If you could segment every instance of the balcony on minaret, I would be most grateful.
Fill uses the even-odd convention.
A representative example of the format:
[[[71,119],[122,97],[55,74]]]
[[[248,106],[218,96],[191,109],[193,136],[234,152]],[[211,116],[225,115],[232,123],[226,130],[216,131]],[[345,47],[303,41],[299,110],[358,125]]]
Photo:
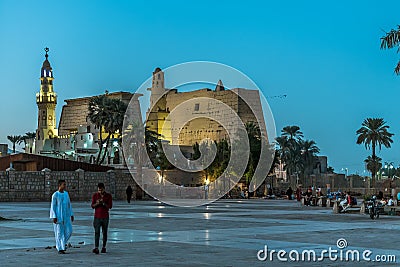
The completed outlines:
[[[52,92],[50,93],[37,93],[36,96],[36,102],[39,103],[46,103],[57,104],[57,97],[56,93]]]

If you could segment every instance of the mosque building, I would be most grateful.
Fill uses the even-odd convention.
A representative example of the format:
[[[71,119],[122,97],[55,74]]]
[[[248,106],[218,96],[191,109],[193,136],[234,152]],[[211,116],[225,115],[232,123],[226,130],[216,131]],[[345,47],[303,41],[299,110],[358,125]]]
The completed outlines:
[[[59,122],[58,129],[56,123],[56,115],[57,95],[54,90],[53,86],[54,76],[53,70],[48,59],[48,48],[45,48],[45,59],[41,68],[40,85],[40,89],[36,96],[36,101],[38,108],[38,120],[35,140],[28,140],[24,151],[27,153],[74,160],[93,163],[99,151],[99,138],[100,130],[88,119],[88,107],[91,97],[85,97],[65,100],[66,104],[62,108],[61,116]],[[118,140],[120,136],[117,133],[111,137],[110,147],[107,149],[108,155],[106,162],[110,164],[121,162],[122,154]],[[134,94],[127,92],[118,92],[110,93],[106,92],[106,97],[119,99],[127,104],[129,103]]]

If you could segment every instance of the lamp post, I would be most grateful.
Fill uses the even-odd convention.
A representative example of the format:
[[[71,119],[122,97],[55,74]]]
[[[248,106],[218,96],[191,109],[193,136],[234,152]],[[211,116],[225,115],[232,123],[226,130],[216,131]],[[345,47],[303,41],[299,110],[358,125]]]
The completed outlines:
[[[390,174],[392,169],[394,168],[393,164],[395,163],[392,162],[385,162],[385,166],[384,166],[387,171],[387,175],[389,179],[390,178]]]

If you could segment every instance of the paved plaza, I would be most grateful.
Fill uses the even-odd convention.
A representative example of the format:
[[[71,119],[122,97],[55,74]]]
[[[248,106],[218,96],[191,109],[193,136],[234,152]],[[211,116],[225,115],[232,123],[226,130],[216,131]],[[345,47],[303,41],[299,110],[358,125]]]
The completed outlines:
[[[385,216],[373,221],[367,215],[353,214],[333,214],[331,208],[309,207],[300,206],[297,201],[252,199],[250,200],[221,200],[206,206],[191,208],[180,208],[167,206],[155,201],[137,201],[130,204],[116,200],[112,209],[109,233],[108,253],[96,255],[91,252],[94,240],[92,224],[92,210],[89,202],[72,202],[75,214],[74,232],[70,241],[72,246],[66,255],[59,255],[54,247],[53,228],[49,218],[49,203],[38,202],[22,203],[1,203],[0,216],[13,220],[0,220],[0,266],[174,266],[396,266],[400,261],[400,217]],[[372,259],[377,255],[395,255],[397,263],[385,263],[330,260],[327,254],[323,256],[323,262],[314,261],[280,262],[275,252],[273,260],[259,261],[256,253],[267,245],[269,250],[285,250],[287,259],[290,251],[316,250],[318,256],[322,250],[337,249],[337,241],[340,237],[346,239],[347,247],[342,249],[345,253],[348,249],[361,251],[372,250],[372,255],[368,257]]]

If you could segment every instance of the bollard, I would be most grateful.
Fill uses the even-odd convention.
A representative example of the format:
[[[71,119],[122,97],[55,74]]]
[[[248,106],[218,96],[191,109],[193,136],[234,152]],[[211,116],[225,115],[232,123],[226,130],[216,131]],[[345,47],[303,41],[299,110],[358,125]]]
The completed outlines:
[[[338,201],[335,201],[334,205],[333,206],[333,213],[337,213],[335,214],[339,213]]]

